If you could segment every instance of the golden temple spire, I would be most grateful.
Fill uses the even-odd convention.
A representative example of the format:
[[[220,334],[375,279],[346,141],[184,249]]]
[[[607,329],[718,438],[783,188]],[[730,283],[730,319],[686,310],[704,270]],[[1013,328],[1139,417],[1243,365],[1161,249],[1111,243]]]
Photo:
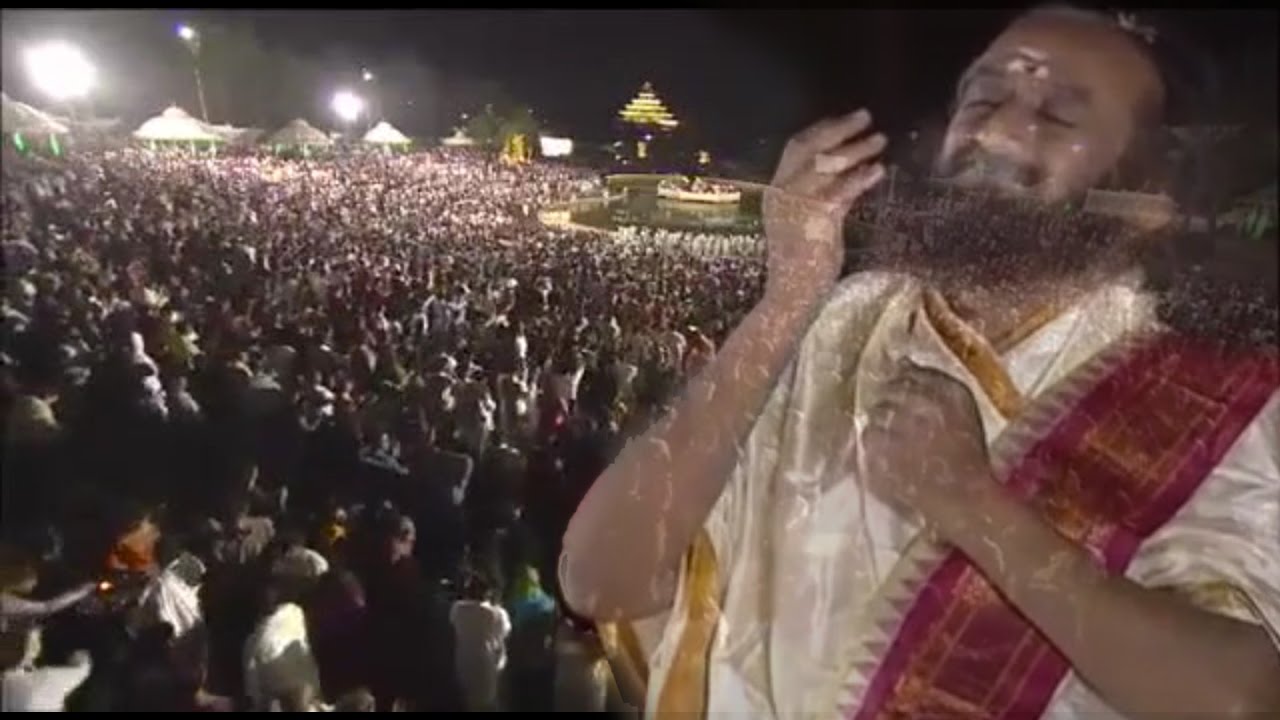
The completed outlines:
[[[638,93],[618,114],[619,118],[625,122],[641,126],[652,126],[667,130],[676,128],[680,124],[674,116],[665,106],[656,94],[651,83],[645,82]]]

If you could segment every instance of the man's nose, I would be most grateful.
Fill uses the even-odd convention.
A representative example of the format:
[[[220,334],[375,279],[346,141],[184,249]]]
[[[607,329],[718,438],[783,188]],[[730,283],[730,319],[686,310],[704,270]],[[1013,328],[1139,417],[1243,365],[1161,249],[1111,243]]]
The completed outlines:
[[[1039,128],[1034,112],[1017,102],[1010,102],[1002,105],[991,114],[977,131],[974,136],[975,143],[990,155],[1004,158],[1019,164],[1030,165],[1034,157],[1034,149],[1038,140]]]

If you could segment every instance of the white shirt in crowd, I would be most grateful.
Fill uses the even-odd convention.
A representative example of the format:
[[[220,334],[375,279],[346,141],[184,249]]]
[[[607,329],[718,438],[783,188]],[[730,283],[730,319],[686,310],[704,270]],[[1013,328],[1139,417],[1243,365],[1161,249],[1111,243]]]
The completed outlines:
[[[87,679],[93,668],[88,654],[82,651],[72,654],[68,666],[50,666],[34,667],[34,661],[41,652],[40,630],[34,629],[28,632],[24,656],[18,666],[5,671],[0,689],[0,712],[63,712],[67,697]]]
[[[287,603],[281,605],[269,616],[260,622],[246,642],[244,653],[244,672],[245,694],[250,701],[253,711],[272,711],[290,697],[296,697],[307,689],[318,695],[320,688],[319,671],[310,647],[303,610],[297,604]]]
[[[175,638],[181,639],[202,626],[204,621],[200,604],[198,577],[204,573],[203,563],[188,554],[178,562],[172,563],[146,586],[139,601],[139,619],[144,626],[167,622],[174,630]],[[188,575],[187,565],[196,565],[193,578]]]
[[[317,580],[329,571],[329,564],[323,555],[309,548],[303,547],[293,547],[288,550],[275,561],[272,568],[272,574],[277,577],[283,577],[301,580]]]
[[[500,675],[506,664],[506,642],[512,628],[509,616],[503,608],[486,601],[459,600],[451,607],[450,620],[455,632],[455,655],[456,671],[470,710],[496,709]]]

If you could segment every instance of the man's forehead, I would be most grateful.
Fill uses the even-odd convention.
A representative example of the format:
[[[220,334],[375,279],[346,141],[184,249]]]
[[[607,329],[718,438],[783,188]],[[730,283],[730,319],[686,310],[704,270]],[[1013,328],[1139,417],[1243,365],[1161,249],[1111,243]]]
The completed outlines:
[[[1125,59],[1137,62],[1145,60],[1133,41],[1124,31],[1104,17],[1062,15],[1053,13],[1028,15],[1014,22],[992,42],[983,57],[1009,56],[1021,54],[1047,62],[1064,62],[1103,55],[1112,60]]]
[[[1033,15],[1019,20],[1001,33],[975,62],[967,74],[1025,72],[1055,81],[1064,81],[1080,87],[1119,81],[1131,91],[1147,92],[1160,86],[1159,72],[1122,30],[1109,26],[1101,19]]]

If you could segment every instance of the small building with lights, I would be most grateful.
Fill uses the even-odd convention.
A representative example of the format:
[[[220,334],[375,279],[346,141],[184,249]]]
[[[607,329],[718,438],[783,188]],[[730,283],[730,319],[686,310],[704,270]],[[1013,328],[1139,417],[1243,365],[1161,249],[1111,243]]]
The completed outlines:
[[[637,94],[618,111],[615,122],[618,139],[615,145],[615,160],[621,165],[643,170],[658,169],[677,160],[673,141],[680,122],[659,97],[651,83],[645,82]]]

